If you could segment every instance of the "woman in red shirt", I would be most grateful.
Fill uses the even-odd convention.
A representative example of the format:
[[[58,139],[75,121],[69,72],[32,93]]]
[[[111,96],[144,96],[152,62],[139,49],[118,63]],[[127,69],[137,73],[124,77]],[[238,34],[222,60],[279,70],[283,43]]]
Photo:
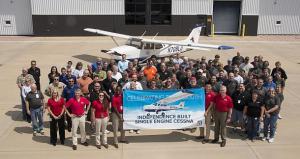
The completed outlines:
[[[107,134],[105,133],[105,129],[106,130],[109,118],[109,113],[108,111],[110,106],[108,101],[104,98],[104,94],[105,93],[101,92],[99,94],[99,100],[95,100],[92,104],[92,114],[96,127],[96,147],[99,149],[101,149],[100,135],[100,130],[102,130],[102,142],[104,147],[107,148],[108,148],[107,139]]]
[[[60,141],[62,145],[64,145],[65,135],[64,115],[64,105],[65,103],[63,98],[61,97],[59,97],[58,92],[57,90],[54,90],[52,94],[51,98],[48,99],[47,108],[51,118],[50,125],[50,143],[54,145],[52,146],[56,146],[57,140],[57,126],[58,124],[59,131]]]

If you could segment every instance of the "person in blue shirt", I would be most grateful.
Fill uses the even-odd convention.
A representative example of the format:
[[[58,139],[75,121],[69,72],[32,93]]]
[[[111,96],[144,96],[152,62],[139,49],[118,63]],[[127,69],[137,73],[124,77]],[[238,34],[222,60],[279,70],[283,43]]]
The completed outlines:
[[[65,85],[69,85],[69,80],[70,78],[74,80],[74,84],[78,83],[77,82],[76,76],[72,75],[72,70],[69,68],[66,69],[66,74],[65,75],[62,73],[59,78],[59,81],[65,84]]]
[[[273,77],[272,76],[268,76],[267,80],[264,84],[263,87],[267,90],[273,89],[274,91],[276,89],[276,85],[273,81]]]
[[[122,56],[122,61],[121,59],[118,63],[118,66],[119,72],[123,73],[128,67],[128,65],[129,61],[127,59],[126,61],[126,56],[124,53]]]
[[[97,70],[99,64],[100,65],[104,65],[102,63],[102,59],[101,58],[97,58],[97,61],[96,62],[91,64],[91,66],[87,66],[91,68],[88,68],[89,70],[90,71],[93,73]]]

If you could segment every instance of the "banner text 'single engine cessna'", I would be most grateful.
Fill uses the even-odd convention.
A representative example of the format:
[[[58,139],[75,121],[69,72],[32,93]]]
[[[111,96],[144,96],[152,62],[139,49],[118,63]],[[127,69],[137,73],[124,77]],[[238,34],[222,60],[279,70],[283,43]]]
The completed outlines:
[[[112,58],[117,60],[121,60],[122,54],[126,54],[126,59],[147,59],[151,57],[165,57],[195,49],[196,50],[203,50],[208,51],[211,49],[226,50],[234,48],[231,46],[218,45],[202,44],[198,43],[201,31],[204,26],[198,26],[193,29],[188,37],[184,40],[176,42],[174,41],[155,40],[154,37],[151,39],[147,39],[143,38],[143,34],[141,37],[137,37],[116,33],[106,31],[97,29],[88,28],[84,29],[85,31],[112,37],[113,41],[119,46],[109,49],[111,50],[102,50],[102,52],[106,53],[112,56]],[[115,41],[114,37],[120,38],[128,40],[125,45],[120,45]]]

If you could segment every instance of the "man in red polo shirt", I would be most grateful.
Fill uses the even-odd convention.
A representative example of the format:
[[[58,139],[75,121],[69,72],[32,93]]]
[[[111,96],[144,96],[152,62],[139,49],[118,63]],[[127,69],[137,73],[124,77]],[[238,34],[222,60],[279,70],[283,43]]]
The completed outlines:
[[[226,86],[221,86],[219,93],[214,99],[215,111],[215,130],[214,141],[213,139],[212,143],[217,143],[219,140],[219,135],[221,131],[221,137],[222,141],[220,145],[222,147],[224,147],[226,144],[226,123],[230,123],[233,105],[233,103],[231,97],[226,94]]]
[[[80,89],[77,89],[75,92],[75,97],[70,99],[66,104],[66,108],[70,108],[72,114],[69,113],[68,109],[65,109],[68,115],[71,117],[72,121],[72,130],[73,150],[77,150],[77,133],[78,125],[80,128],[81,140],[81,144],[88,146],[88,144],[86,141],[85,123],[85,119],[90,106],[89,104],[90,104],[88,100],[86,98],[82,97],[81,98],[82,93]],[[88,108],[85,110],[86,106]]]

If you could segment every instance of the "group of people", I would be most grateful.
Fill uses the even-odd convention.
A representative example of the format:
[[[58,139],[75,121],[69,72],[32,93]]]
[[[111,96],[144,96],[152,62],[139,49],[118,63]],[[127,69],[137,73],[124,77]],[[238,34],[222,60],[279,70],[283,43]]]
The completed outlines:
[[[230,58],[225,66],[220,61],[220,56],[216,55],[214,59],[207,60],[203,57],[197,60],[191,60],[186,57],[171,56],[167,59],[153,57],[147,60],[146,66],[140,65],[138,59],[126,60],[126,55],[122,54],[122,60],[117,62],[114,60],[104,61],[100,58],[94,63],[84,68],[82,63],[78,62],[74,69],[72,61],[68,61],[66,66],[58,70],[57,66],[52,66],[48,75],[49,83],[45,90],[41,92],[40,79],[41,71],[36,65],[36,61],[31,61],[31,67],[27,69],[23,68],[22,73],[17,79],[17,84],[20,90],[22,105],[23,119],[32,123],[33,135],[44,134],[43,127],[43,115],[47,109],[50,116],[50,143],[55,146],[57,142],[57,128],[59,131],[60,141],[63,145],[65,141],[65,129],[72,133],[73,150],[77,150],[77,129],[80,128],[81,144],[88,146],[85,129],[86,121],[95,133],[95,146],[101,150],[101,146],[108,148],[107,139],[107,126],[111,118],[114,137],[113,146],[118,148],[118,142],[129,143],[125,138],[125,132],[123,128],[123,111],[122,90],[127,89],[137,90],[178,89],[205,88],[206,95],[205,108],[205,128],[200,128],[200,136],[195,137],[205,143],[210,142],[210,126],[215,122],[215,136],[211,143],[217,143],[221,134],[221,147],[226,146],[226,124],[232,125],[235,129],[239,128],[241,132],[247,132],[247,137],[252,141],[258,138],[261,132],[263,132],[262,140],[274,141],[277,119],[281,118],[279,114],[283,97],[283,92],[287,76],[279,61],[275,63],[275,68],[269,69],[269,61],[264,61],[262,56],[255,56],[251,62],[249,57],[242,57],[238,51],[236,56]],[[118,141],[118,131],[122,133]],[[49,97],[48,101],[45,100],[44,95]],[[141,133],[138,129],[135,133]]]

